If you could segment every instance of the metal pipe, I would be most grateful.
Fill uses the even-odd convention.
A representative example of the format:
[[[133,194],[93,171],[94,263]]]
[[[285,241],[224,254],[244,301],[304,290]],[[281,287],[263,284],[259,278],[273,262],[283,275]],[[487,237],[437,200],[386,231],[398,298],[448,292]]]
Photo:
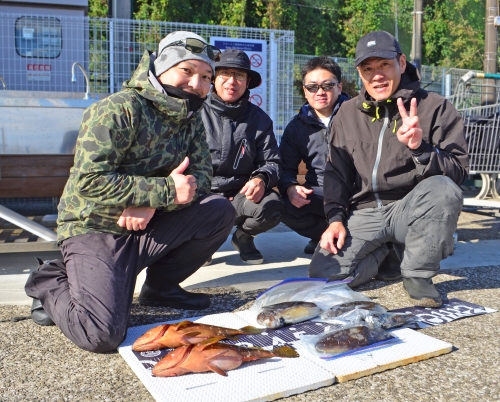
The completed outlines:
[[[1,205],[0,206],[0,218],[1,218],[21,228],[26,230],[35,235],[45,240],[50,241],[57,241],[57,236],[55,232],[35,222],[34,222],[23,216]]]
[[[485,49],[483,73],[497,73],[497,55],[498,37],[497,28],[494,23],[495,16],[498,14],[497,0],[486,0],[485,41]],[[494,104],[497,100],[495,88],[495,82],[491,80],[486,80],[485,83],[486,87],[483,88],[482,99],[482,105]]]
[[[8,89],[6,88],[6,84],[4,79],[0,74],[0,79],[2,82],[4,90]]]
[[[86,82],[86,92],[84,98],[85,99],[90,99],[90,88],[89,79],[87,73],[80,63],[76,62],[74,62],[72,66],[72,82],[77,82],[76,77],[75,70],[75,66],[79,67],[81,70],[85,78]]]

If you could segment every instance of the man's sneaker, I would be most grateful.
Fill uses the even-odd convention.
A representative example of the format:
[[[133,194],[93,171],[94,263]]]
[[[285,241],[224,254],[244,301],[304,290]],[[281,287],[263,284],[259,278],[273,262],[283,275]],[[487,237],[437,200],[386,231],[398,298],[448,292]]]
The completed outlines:
[[[211,303],[210,297],[208,295],[201,293],[192,293],[183,289],[178,285],[172,286],[164,290],[157,290],[150,287],[144,283],[139,296],[139,303],[144,306],[163,307],[169,307],[177,309],[192,310],[199,310],[208,308]]]
[[[208,257],[210,258],[202,265],[202,267],[210,265],[212,262],[212,257]]]
[[[319,242],[319,240],[315,240],[311,239],[305,247],[304,249],[304,253],[307,254],[314,254],[314,252]]]
[[[240,257],[243,262],[249,264],[261,264],[264,260],[262,255],[259,251],[255,246],[253,236],[245,233],[238,229],[234,233],[232,237],[231,243],[234,247],[240,254]]]
[[[401,262],[395,250],[391,249],[386,257],[381,264],[379,268],[378,273],[375,277],[375,279],[383,281],[394,281],[399,279],[402,277],[401,272],[401,268],[400,266]]]
[[[403,286],[410,300],[415,306],[436,308],[442,306],[442,300],[432,281],[432,278],[403,278]]]
[[[43,308],[43,307],[39,299],[33,297],[33,301],[31,307],[31,317],[34,322],[39,325],[44,326],[52,326],[56,324],[53,321]],[[35,259],[37,260],[39,267],[34,271],[37,271],[42,268],[45,263],[46,262],[36,256]],[[31,274],[29,279],[31,279],[32,272]]]

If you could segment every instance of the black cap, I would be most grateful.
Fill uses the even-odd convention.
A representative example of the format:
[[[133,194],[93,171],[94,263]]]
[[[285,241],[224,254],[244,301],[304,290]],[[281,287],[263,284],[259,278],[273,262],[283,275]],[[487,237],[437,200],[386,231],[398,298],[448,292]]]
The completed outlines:
[[[215,63],[215,69],[224,68],[232,68],[244,71],[248,73],[251,79],[249,84],[248,89],[253,89],[260,85],[261,81],[262,81],[261,76],[257,71],[251,70],[251,64],[248,55],[243,51],[236,49],[226,49],[221,53],[219,61]]]
[[[355,65],[356,67],[365,60],[372,57],[387,59],[394,59],[397,55],[402,53],[399,43],[391,34],[385,31],[373,31],[362,37],[358,42],[356,48],[356,56]]]

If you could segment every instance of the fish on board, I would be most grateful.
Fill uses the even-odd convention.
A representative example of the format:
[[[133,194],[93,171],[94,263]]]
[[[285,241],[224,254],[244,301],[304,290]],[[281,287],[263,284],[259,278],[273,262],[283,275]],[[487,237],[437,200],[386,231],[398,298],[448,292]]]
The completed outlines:
[[[265,327],[274,329],[282,327],[288,324],[293,324],[305,321],[314,318],[321,314],[324,311],[314,303],[310,302],[293,301],[291,302],[285,302],[262,307],[260,312],[257,317],[257,321],[260,325],[264,325]]]
[[[289,346],[283,346],[270,351],[260,348],[249,348],[221,343],[219,341],[223,337],[213,337],[195,345],[182,346],[177,348],[170,352],[164,357],[153,367],[152,374],[157,377],[168,377],[179,376],[191,373],[211,372],[211,371],[223,376],[227,376],[226,371],[232,370],[240,367],[245,362],[276,357],[287,358],[293,358],[299,356],[297,352]]]
[[[218,337],[235,339],[241,335],[257,334],[262,332],[262,329],[256,328],[251,326],[247,326],[240,329],[234,329],[198,323],[194,323],[190,321],[182,321],[182,322],[171,324],[163,324],[155,327],[149,330],[135,341],[131,350],[139,352],[157,350],[168,348],[174,348],[186,345],[196,344],[213,337]]]
[[[368,310],[383,313],[387,311],[383,306],[374,302],[368,301],[356,301],[352,302],[344,303],[332,306],[321,314],[321,318],[326,320],[339,317],[357,309]]]
[[[370,328],[365,325],[361,325],[345,328],[323,335],[315,344],[316,351],[327,354],[334,355],[343,353],[389,339],[394,338],[391,334],[380,328]]]
[[[389,313],[377,314],[369,315],[364,319],[366,323],[370,324],[372,326],[377,326],[385,329],[389,329],[403,326],[404,325],[415,324],[418,320],[412,313]]]

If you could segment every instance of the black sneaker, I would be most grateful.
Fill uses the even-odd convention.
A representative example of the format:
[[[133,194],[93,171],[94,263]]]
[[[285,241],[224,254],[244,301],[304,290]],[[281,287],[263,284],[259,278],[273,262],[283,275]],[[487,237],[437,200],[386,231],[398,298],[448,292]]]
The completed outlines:
[[[253,236],[245,233],[237,229],[234,233],[232,237],[231,243],[234,247],[240,254],[240,257],[243,262],[249,264],[262,264],[264,260],[262,255],[259,251],[255,246]]]
[[[394,281],[399,279],[402,277],[400,264],[402,264],[395,250],[390,248],[390,251],[379,267],[378,273],[375,277],[375,279],[383,281]]]
[[[314,252],[319,242],[319,240],[315,240],[311,239],[305,247],[304,249],[304,253],[307,254],[314,254]]]
[[[403,286],[410,300],[414,306],[435,308],[442,306],[442,301],[441,297],[432,281],[432,278],[403,278]]]
[[[34,322],[39,325],[44,326],[52,326],[56,324],[53,321],[43,308],[43,307],[39,299],[33,297],[33,301],[31,307],[31,317]],[[37,260],[39,267],[34,271],[37,271],[42,268],[43,265],[49,261],[44,261],[37,257],[34,258]],[[31,278],[31,273],[30,276]]]
[[[210,258],[202,265],[202,267],[210,265],[212,262],[212,257],[208,257]]]
[[[192,310],[200,310],[208,308],[211,303],[210,297],[208,295],[201,293],[192,293],[183,289],[178,285],[172,286],[165,290],[160,291],[152,288],[145,284],[144,283],[139,296],[139,303],[144,306],[161,307],[169,307],[177,309]]]

